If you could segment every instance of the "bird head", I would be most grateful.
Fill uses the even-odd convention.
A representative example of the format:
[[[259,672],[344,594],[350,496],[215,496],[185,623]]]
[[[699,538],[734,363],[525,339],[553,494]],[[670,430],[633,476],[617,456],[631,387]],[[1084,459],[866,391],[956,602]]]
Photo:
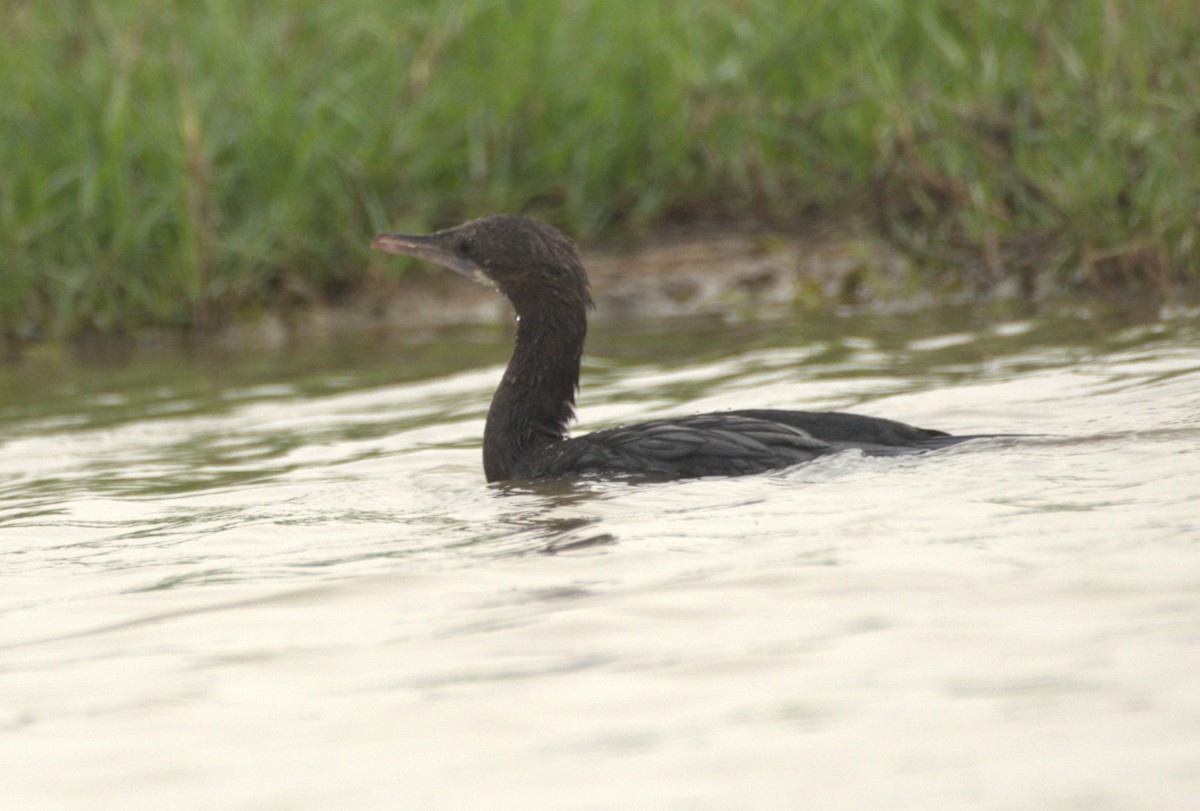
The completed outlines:
[[[591,303],[587,279],[576,247],[572,241],[556,228],[533,219],[512,215],[494,215],[470,221],[461,225],[426,235],[387,233],[375,237],[371,244],[373,249],[412,256],[433,262],[500,291],[511,301],[520,313],[525,308],[549,301],[578,302],[581,307]]]

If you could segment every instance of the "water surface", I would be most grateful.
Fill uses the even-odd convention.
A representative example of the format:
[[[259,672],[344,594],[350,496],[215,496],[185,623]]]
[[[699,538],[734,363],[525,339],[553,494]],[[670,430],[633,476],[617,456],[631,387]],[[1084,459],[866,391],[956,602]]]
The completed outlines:
[[[879,459],[848,453],[773,475],[634,486],[615,482],[486,486],[478,458],[483,416],[509,348],[510,330],[472,327],[400,336],[365,335],[284,352],[68,360],[35,358],[0,370],[0,791],[9,808],[871,808],[1190,809],[1200,790],[1200,318],[1186,313],[1153,320],[1092,315],[992,319],[970,311],[932,311],[911,316],[818,318],[752,323],[697,320],[593,330],[580,405],[582,429],[705,410],[755,406],[855,410],[964,433],[1003,429],[1041,436],[979,441],[927,456]]]

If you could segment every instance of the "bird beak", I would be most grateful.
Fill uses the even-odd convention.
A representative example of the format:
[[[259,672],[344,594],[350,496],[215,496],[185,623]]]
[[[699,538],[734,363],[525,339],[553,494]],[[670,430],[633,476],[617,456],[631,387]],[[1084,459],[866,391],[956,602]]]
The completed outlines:
[[[370,247],[384,252],[411,256],[429,261],[471,278],[476,278],[481,269],[473,262],[450,251],[435,236],[386,233],[374,237]]]

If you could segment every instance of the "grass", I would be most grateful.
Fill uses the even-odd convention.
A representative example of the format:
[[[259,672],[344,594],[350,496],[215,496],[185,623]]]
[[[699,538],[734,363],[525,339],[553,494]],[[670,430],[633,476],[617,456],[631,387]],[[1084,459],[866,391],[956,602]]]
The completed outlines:
[[[1009,278],[1126,284],[1196,278],[1200,255],[1200,19],[1191,0],[1002,0],[984,5],[961,0],[767,1],[504,0],[241,3],[230,0],[0,2],[0,334],[10,342],[161,324],[199,328],[232,315],[352,291],[365,279],[369,235],[386,227],[425,229],[491,211],[521,211],[552,220],[583,239],[702,215],[785,223],[813,217],[849,218],[867,224],[929,265],[956,269],[966,285]]]

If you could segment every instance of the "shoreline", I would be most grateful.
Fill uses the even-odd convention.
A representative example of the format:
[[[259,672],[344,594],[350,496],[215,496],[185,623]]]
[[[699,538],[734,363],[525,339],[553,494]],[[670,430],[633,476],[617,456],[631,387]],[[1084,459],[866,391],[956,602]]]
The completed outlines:
[[[598,323],[713,315],[753,319],[785,316],[790,312],[819,308],[851,312],[898,312],[945,306],[978,306],[1000,302],[1035,305],[1082,300],[1116,306],[1165,306],[1193,300],[1195,289],[1185,284],[1116,286],[1094,281],[1071,290],[1053,287],[1048,274],[1035,295],[1008,274],[986,285],[966,286],[962,274],[921,267],[912,259],[864,229],[816,227],[790,233],[765,228],[693,225],[655,232],[639,238],[580,247],[595,305],[589,320]],[[337,301],[300,296],[248,316],[234,317],[207,330],[148,326],[128,331],[94,332],[59,341],[30,341],[16,347],[5,346],[0,356],[12,362],[26,355],[61,352],[88,357],[181,351],[197,348],[226,352],[281,349],[299,342],[327,340],[354,331],[400,332],[460,325],[501,323],[511,317],[508,303],[494,291],[418,261],[372,254],[360,287]]]

